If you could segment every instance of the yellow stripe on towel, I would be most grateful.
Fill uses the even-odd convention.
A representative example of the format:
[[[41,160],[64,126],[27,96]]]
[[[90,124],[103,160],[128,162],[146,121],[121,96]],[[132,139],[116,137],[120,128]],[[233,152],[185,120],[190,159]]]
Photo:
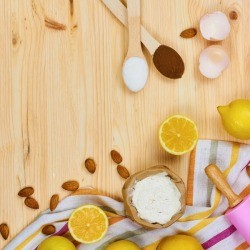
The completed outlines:
[[[217,219],[217,217],[213,217],[215,218],[208,218],[204,219],[194,226],[185,232],[188,234],[189,234],[193,235],[199,231],[203,228],[205,227]]]
[[[23,241],[20,245],[15,248],[15,250],[21,250],[33,240],[37,235],[41,233],[42,229],[40,229],[38,230],[31,235]]]

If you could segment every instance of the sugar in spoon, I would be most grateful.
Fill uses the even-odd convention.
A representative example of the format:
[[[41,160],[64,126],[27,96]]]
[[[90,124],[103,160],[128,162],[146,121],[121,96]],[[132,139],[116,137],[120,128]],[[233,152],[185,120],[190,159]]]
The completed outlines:
[[[137,92],[143,89],[147,81],[148,75],[148,67],[147,62],[144,55],[142,51],[141,42],[140,14],[140,0],[127,0],[128,20],[129,41],[128,50],[123,66],[122,72],[124,81],[127,87],[133,92]]]

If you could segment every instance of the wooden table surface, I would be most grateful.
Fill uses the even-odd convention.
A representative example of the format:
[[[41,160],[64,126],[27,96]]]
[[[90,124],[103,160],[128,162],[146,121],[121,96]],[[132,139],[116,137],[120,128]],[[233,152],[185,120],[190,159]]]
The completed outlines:
[[[193,119],[197,124],[201,138],[235,140],[223,130],[216,107],[238,98],[249,98],[250,86],[250,37],[249,33],[250,15],[250,0],[244,0],[141,0],[142,22],[151,34],[163,43],[172,46],[182,55],[186,65],[186,70],[181,80],[171,80],[160,75],[153,65],[149,53],[145,50],[150,69],[150,76],[146,88],[138,94],[130,93],[122,82],[121,70],[127,47],[127,31],[99,0],[1,0],[0,5],[0,165],[0,222],[7,222],[10,227],[10,237],[14,236],[40,212],[47,208],[51,195],[58,192],[62,198],[69,194],[61,189],[61,185],[65,180],[74,179],[79,181],[82,187],[91,185],[116,198],[121,198],[121,188],[124,182],[118,175],[109,155],[111,149],[117,149],[123,156],[125,166],[133,173],[157,164],[167,164],[186,181],[189,155],[178,157],[168,155],[161,147],[158,141],[157,131],[160,124],[165,117],[172,114],[184,114]],[[231,21],[232,28],[230,37],[221,43],[229,52],[231,59],[230,67],[217,80],[207,80],[198,71],[198,54],[211,43],[204,40],[200,34],[191,39],[182,39],[179,35],[182,30],[191,27],[198,27],[200,17],[206,13],[215,10],[221,10],[227,14],[234,9],[238,14],[238,19]],[[40,211],[34,211],[23,206],[23,200],[17,196],[17,192],[26,185],[32,185],[35,189],[34,197],[39,201]],[[94,157],[99,169],[91,176],[82,165],[87,157]],[[66,30],[55,30],[51,24],[51,19],[66,26]],[[0,249],[7,243],[0,239]]]

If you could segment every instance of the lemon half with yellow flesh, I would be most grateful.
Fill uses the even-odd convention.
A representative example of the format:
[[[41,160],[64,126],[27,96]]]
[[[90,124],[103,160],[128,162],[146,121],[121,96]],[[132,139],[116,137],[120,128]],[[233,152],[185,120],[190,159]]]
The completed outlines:
[[[69,219],[68,225],[69,229],[70,232],[72,236],[76,241],[87,244],[94,243],[102,239],[105,235],[107,231],[109,222],[107,217],[104,211],[98,207],[93,205],[85,205],[83,206],[78,208],[74,211]]]
[[[184,116],[180,115],[175,115],[168,117],[161,125],[159,131],[159,139],[162,146],[168,153],[175,155],[182,155],[189,152],[194,149],[197,143],[198,139],[198,131],[196,126],[194,122],[190,119]]]

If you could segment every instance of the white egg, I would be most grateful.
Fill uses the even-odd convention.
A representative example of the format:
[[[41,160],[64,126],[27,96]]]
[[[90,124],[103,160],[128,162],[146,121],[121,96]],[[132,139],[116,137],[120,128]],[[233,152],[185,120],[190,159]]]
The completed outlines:
[[[229,35],[231,27],[228,19],[226,15],[219,11],[217,11],[206,15],[201,18],[200,23],[200,27],[201,33],[204,38],[208,40],[215,41],[219,41],[223,40]]]
[[[202,51],[200,55],[199,62],[199,69],[202,75],[203,75],[208,78],[216,78],[220,76],[222,72],[226,69],[229,64],[230,59],[227,53],[221,45],[212,45]]]
[[[148,65],[145,59],[144,58],[136,57],[131,57],[125,61],[122,72],[123,74],[123,78],[126,85],[131,91],[136,92],[137,92],[144,88],[145,85],[147,81],[148,75]]]

